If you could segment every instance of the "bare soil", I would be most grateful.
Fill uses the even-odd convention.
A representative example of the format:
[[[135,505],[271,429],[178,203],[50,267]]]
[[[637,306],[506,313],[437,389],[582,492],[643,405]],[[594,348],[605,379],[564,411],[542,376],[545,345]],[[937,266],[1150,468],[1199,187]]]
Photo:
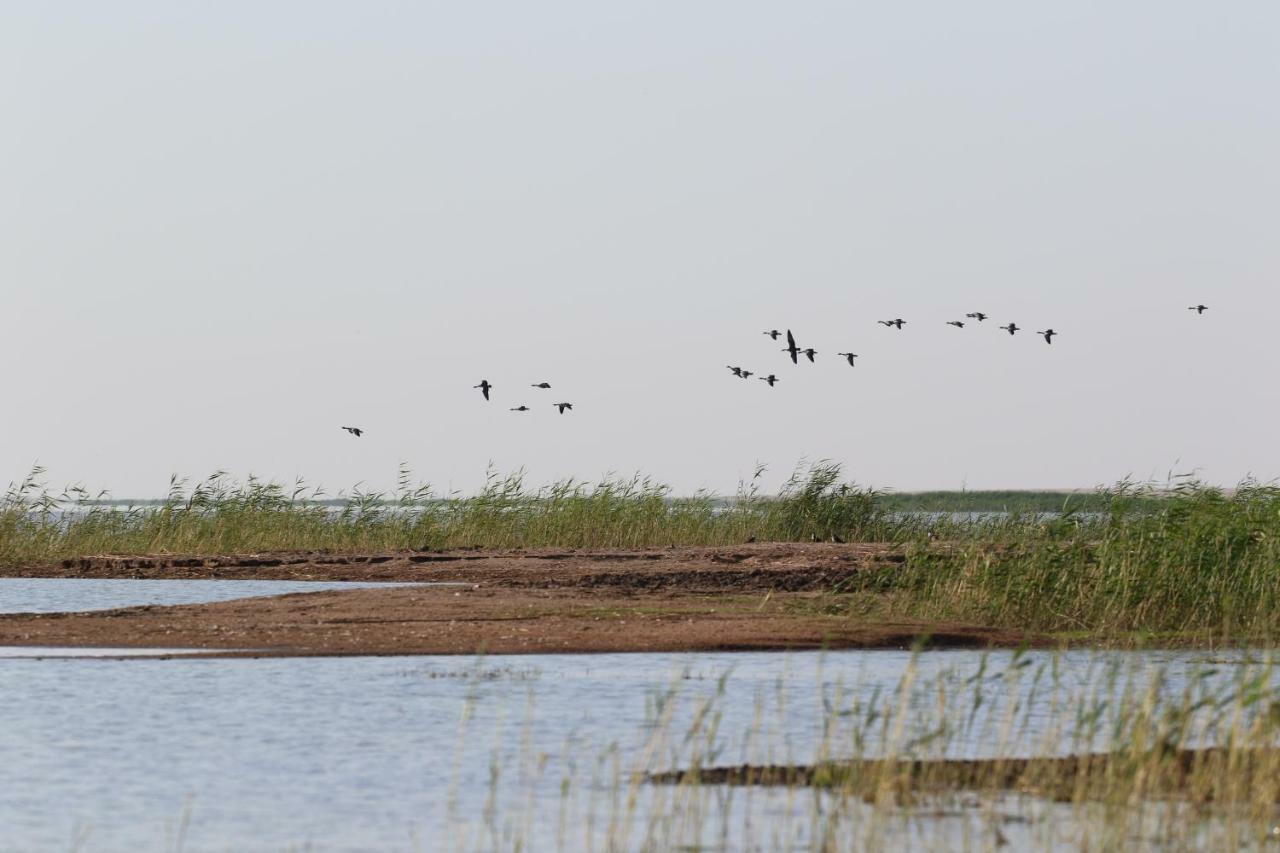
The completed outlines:
[[[762,650],[908,647],[924,636],[935,647],[1011,646],[1043,640],[1017,632],[957,623],[866,622],[824,606],[834,589],[868,571],[891,571],[905,559],[899,550],[877,544],[759,544],[728,547],[593,551],[560,550],[419,552],[364,555],[298,553],[225,556],[173,555],[85,557],[45,566],[0,567],[0,577],[149,578],[447,582],[466,586],[411,587],[308,593],[199,605],[143,607],[87,613],[0,615],[0,645],[200,648],[220,655],[429,654]]]

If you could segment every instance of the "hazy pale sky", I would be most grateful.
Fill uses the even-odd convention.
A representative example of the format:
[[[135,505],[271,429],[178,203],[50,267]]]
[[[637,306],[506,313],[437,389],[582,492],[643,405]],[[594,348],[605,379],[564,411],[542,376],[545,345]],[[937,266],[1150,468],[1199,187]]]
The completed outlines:
[[[124,496],[160,495],[171,472],[200,477],[216,469],[339,487],[392,485],[400,461],[441,489],[475,490],[490,462],[502,471],[525,467],[532,481],[642,470],[677,488],[729,491],[761,461],[772,489],[801,457],[839,459],[857,481],[896,489],[1078,487],[1194,470],[1215,483],[1280,476],[1276,324],[1280,306],[1280,11],[1276,2],[646,3],[49,2],[9,0],[0,7],[0,328],[6,366],[0,438],[0,485],[43,463],[54,486],[77,481]],[[761,330],[791,327],[819,361],[794,367]],[[730,377],[727,363],[781,377],[777,387]],[[978,309],[994,319],[959,331],[943,324]],[[484,377],[496,385],[490,404],[471,388]],[[1051,347],[1030,333],[1050,325],[1061,333]],[[994,327],[1013,320],[1028,331],[1012,339]],[[899,315],[909,322],[901,333],[875,323]],[[852,370],[833,354],[849,349],[862,355]]]

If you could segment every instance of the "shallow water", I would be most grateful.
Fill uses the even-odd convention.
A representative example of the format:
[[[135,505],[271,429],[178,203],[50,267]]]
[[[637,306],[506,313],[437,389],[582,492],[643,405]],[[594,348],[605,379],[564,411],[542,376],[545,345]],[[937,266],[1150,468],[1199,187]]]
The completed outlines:
[[[406,583],[380,583],[304,581],[218,580],[156,579],[0,578],[0,613],[44,613],[100,610],[147,605],[171,605],[204,603],[305,592],[414,585]]]
[[[197,648],[121,647],[106,647],[102,646],[84,647],[49,646],[10,646],[0,645],[0,659],[98,658],[151,657],[175,655],[209,654],[209,650]]]
[[[627,784],[630,770],[682,767],[705,741],[710,763],[809,762],[823,738],[824,703],[838,711],[878,695],[890,701],[913,658],[907,651],[852,651],[831,653],[652,654],[569,656],[113,660],[0,660],[0,850],[315,850],[509,849],[522,840],[526,849],[604,849],[612,835],[616,849],[637,849],[647,837],[688,840],[690,830],[650,820],[676,788]],[[1064,751],[1074,746],[1047,730],[1049,692],[1033,687],[1034,673],[1058,669],[1062,698],[1106,690],[1109,667],[1141,682],[1156,664],[1166,669],[1162,689],[1174,696],[1207,665],[1217,670],[1199,681],[1227,685],[1248,657],[1237,653],[1030,653],[925,652],[914,659],[914,695],[923,721],[940,691],[954,691],[978,674],[992,686],[984,713],[997,723],[1016,697],[1028,708],[1024,750],[1049,741]],[[800,791],[709,789],[700,792],[707,813],[696,834],[703,844],[730,849],[810,844],[825,796]],[[879,842],[913,846],[989,845],[987,819],[961,808],[921,823],[897,822],[880,830]],[[981,754],[993,748],[981,720],[976,730],[958,735],[946,754]],[[1003,831],[1016,845],[1043,824],[1010,824]],[[684,738],[697,721],[719,720],[714,734]],[[849,755],[849,738],[837,732],[830,749]],[[1051,813],[1057,807],[1033,803],[1031,810]]]

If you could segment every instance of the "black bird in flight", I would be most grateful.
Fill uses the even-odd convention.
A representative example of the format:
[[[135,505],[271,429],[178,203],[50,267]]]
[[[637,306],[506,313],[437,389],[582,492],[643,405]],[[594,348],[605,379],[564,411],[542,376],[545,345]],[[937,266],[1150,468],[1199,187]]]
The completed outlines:
[[[743,371],[741,367],[727,365],[726,367],[736,376],[740,378],[742,377]]]
[[[1188,310],[1196,311],[1198,315],[1203,314],[1206,309],[1207,311],[1208,306],[1201,304],[1193,306],[1189,306]]]
[[[789,328],[786,333],[788,345],[784,352],[788,352],[793,363],[798,363],[798,354],[800,350],[797,345],[794,336]]]
[[[510,411],[523,412],[529,411],[531,409],[527,406],[522,404],[521,406],[511,408]]]
[[[481,383],[473,388],[477,388],[481,390],[483,395],[486,400],[490,400],[489,393],[490,390],[493,386],[486,379],[482,379]]]
[[[974,312],[964,315],[968,318],[976,319],[980,322],[988,318],[988,315],[982,312]]]
[[[947,321],[947,325],[951,325],[959,328],[963,328],[965,324],[961,321]]]
[[[754,375],[754,372],[743,369],[740,374],[741,378],[746,379],[750,378],[750,376]]]
[[[531,387],[542,389],[550,389],[551,387],[550,383],[544,382],[539,382],[541,383],[532,384]]]
[[[895,327],[899,330],[901,330],[906,321],[900,318],[890,320],[885,320],[877,321],[878,323],[887,327]]]
[[[762,333],[766,335],[770,336],[772,340],[776,341],[782,334],[779,330],[773,329]]]
[[[552,404],[557,407],[560,415],[564,414],[565,410],[572,410],[573,406],[571,403],[564,402]]]
[[[855,366],[854,361],[858,354],[848,353],[838,353],[839,356],[846,358],[850,367]]]
[[[771,374],[765,377],[759,377],[760,381],[765,381],[772,388],[776,382],[779,381],[775,375]]]
[[[1006,326],[1000,326],[999,328],[1003,330],[1007,330],[1010,335],[1014,335],[1020,329],[1016,324],[1012,322]]]
[[[361,428],[345,426],[340,427],[347,431],[354,436],[358,438],[362,435],[363,431]]]
[[[801,351],[808,359],[811,363],[814,363],[814,357],[817,351],[813,348],[808,348]]]
[[[1046,343],[1051,345],[1053,337],[1058,334],[1056,331],[1051,328],[1044,331],[1038,331],[1037,334],[1042,335],[1046,341]]]

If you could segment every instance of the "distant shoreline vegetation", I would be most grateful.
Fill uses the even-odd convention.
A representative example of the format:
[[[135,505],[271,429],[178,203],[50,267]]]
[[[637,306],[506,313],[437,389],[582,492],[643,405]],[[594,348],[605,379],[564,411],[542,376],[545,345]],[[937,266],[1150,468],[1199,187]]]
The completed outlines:
[[[1022,512],[1057,513],[1070,506],[1079,511],[1103,511],[1110,499],[1104,490],[986,490],[962,491],[934,490],[930,491],[885,491],[877,493],[886,508],[903,512]],[[96,498],[79,501],[80,506],[139,507],[157,507],[169,503],[167,498]],[[347,496],[310,499],[313,504],[334,508],[348,505],[352,501]],[[713,505],[726,508],[731,507],[739,500],[736,496],[718,496],[688,499],[709,500]],[[467,499],[466,497],[429,499],[420,505]],[[382,497],[378,502],[385,506],[401,505],[396,499]],[[678,502],[686,498],[665,496],[667,503]],[[759,500],[767,500],[769,496],[761,496]]]
[[[831,589],[825,612],[863,617],[950,619],[1026,630],[1103,635],[1131,632],[1198,632],[1207,639],[1268,640],[1280,630],[1280,488],[1248,481],[1229,491],[1189,480],[1158,487],[1126,482],[1089,494],[1044,492],[886,493],[844,481],[839,464],[819,462],[797,468],[778,495],[762,495],[749,479],[730,500],[709,494],[675,499],[663,483],[641,476],[527,487],[523,475],[490,473],[482,492],[468,497],[435,495],[428,486],[415,486],[406,470],[395,493],[355,493],[337,501],[298,482],[291,487],[257,480],[238,482],[220,473],[190,486],[176,478],[166,500],[122,509],[75,488],[54,496],[43,488],[39,469],[0,498],[0,566],[36,566],[74,557],[108,554],[237,554],[281,551],[378,552],[467,548],[573,548],[614,549],[681,546],[732,547],[755,541],[881,543],[903,554],[890,568],[869,569]]]

